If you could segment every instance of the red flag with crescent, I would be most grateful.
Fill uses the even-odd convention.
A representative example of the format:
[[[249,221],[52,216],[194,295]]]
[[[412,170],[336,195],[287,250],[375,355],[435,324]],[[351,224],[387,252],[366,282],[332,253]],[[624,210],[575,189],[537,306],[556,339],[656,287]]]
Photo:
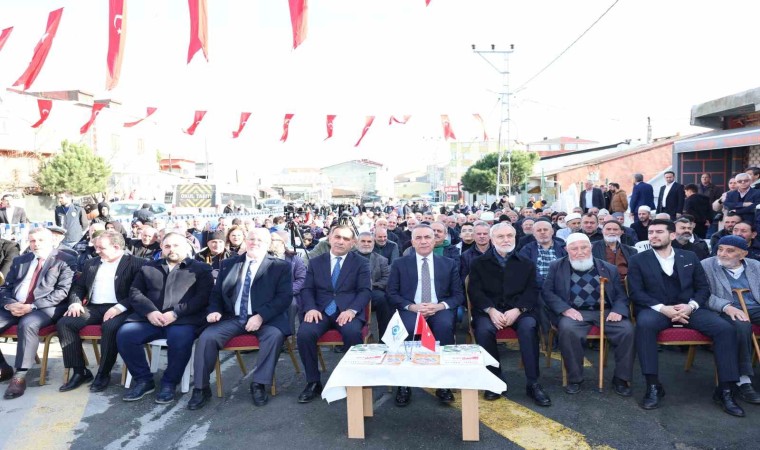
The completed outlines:
[[[33,128],[37,128],[45,122],[49,116],[50,112],[52,108],[52,100],[38,99],[37,101],[40,114],[40,119],[36,123],[31,126]]]
[[[10,27],[5,29],[0,32],[0,50],[3,50],[2,49],[9,37],[14,27]]]
[[[295,49],[306,39],[308,30],[308,18],[307,14],[308,8],[308,0],[289,0],[289,4],[293,39],[293,49]]]
[[[441,115],[441,122],[442,122],[444,138],[447,140],[449,139],[456,140],[456,137],[454,133],[453,128],[450,123],[448,115]]]
[[[410,119],[411,115],[405,115],[404,114],[403,119],[400,120],[394,116],[391,116],[389,120],[389,125],[392,125],[394,122],[400,124],[406,124],[409,119]]]
[[[238,138],[243,129],[247,123],[248,119],[250,118],[251,114],[250,112],[242,112],[241,114],[238,131],[232,131],[233,138]]]
[[[45,32],[35,47],[32,59],[29,65],[25,71],[13,85],[15,86],[23,85],[23,90],[27,90],[35,80],[42,68],[52,45],[53,40],[55,36],[62,16],[63,8],[51,12],[49,15]]]
[[[147,112],[146,116],[138,120],[137,121],[124,123],[123,126],[128,128],[133,127],[137,125],[149,117],[154,113],[156,112],[157,108],[153,107],[147,107]]]
[[[283,132],[280,139],[281,142],[286,142],[288,138],[289,132],[289,125],[294,115],[295,114],[285,114],[283,126]]]
[[[204,56],[208,62],[208,34],[207,11],[207,0],[188,0],[190,19],[190,38],[187,63],[189,64],[195,54],[201,49]]]
[[[435,337],[432,332],[426,320],[422,314],[417,313],[417,321],[416,321],[414,334],[419,334],[421,337],[421,345],[426,348],[434,352],[435,352]]]
[[[206,111],[195,111],[194,121],[192,125],[185,130],[183,130],[186,134],[193,135],[194,135],[196,129],[204,117],[206,113]]]
[[[80,134],[85,134],[93,124],[100,112],[107,104],[105,103],[95,103],[92,107],[90,119],[80,129]]]
[[[110,90],[116,87],[119,80],[126,37],[126,5],[125,0],[109,0],[109,23],[107,65],[107,73],[106,90]]]
[[[336,116],[337,115],[327,115],[326,118],[326,122],[327,138],[326,136],[325,141],[333,136],[333,123]]]
[[[356,142],[355,147],[358,147],[368,131],[374,121],[375,117],[376,116],[366,116],[365,121],[365,125],[358,141]]]
[[[483,141],[488,141],[488,136],[486,130],[485,124],[480,114],[476,113],[472,115],[476,118],[475,119],[479,121],[483,130]]]
[[[426,6],[427,6],[429,5],[431,0],[425,0]]]

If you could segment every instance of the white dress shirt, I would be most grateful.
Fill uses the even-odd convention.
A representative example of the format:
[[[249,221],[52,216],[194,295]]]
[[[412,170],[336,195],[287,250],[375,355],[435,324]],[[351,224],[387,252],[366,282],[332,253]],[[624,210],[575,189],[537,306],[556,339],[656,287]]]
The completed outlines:
[[[669,183],[671,184],[666,184],[665,187],[663,194],[663,198],[661,199],[661,203],[664,209],[666,202],[666,200],[671,189],[673,185],[673,183]]]
[[[593,207],[593,189],[589,190],[585,190],[585,208],[588,209],[592,207]]]
[[[418,304],[422,303],[422,282],[421,284],[423,258],[427,258],[427,261],[429,269],[431,285],[431,303],[438,303],[435,287],[435,274],[433,253],[430,253],[428,256],[424,257],[415,252],[417,269],[417,279],[418,277],[417,287],[415,293],[414,302]],[[447,310],[450,307],[444,302],[440,302]]]
[[[242,297],[243,290],[242,283],[244,283],[246,275],[246,270],[249,269],[251,273],[250,281],[251,286],[261,264],[261,260],[254,260],[246,255],[246,257],[243,268],[244,269],[240,276],[241,288],[239,291],[235,304],[234,309],[234,314],[237,315],[239,314],[240,304]],[[252,313],[251,302],[249,300],[247,310],[249,317]],[[248,268],[250,263],[250,269]]]
[[[38,258],[35,257],[31,262],[27,271],[23,279],[19,284],[16,289],[15,293],[15,297],[18,302],[25,303],[28,293],[34,272],[36,270],[38,263]],[[40,272],[40,277],[44,276]],[[39,277],[38,280],[39,283]]]
[[[660,256],[656,250],[652,250],[658,261],[660,265],[662,270],[666,275],[670,276],[674,273],[675,252],[671,246],[669,256],[664,258]],[[699,304],[695,300],[690,300],[687,304],[693,308],[694,312],[699,308]],[[660,309],[665,305],[661,303],[650,307],[660,313]]]
[[[120,258],[114,262],[107,262],[102,260],[94,280],[90,301],[93,304],[113,304],[117,303],[115,288],[116,271],[121,259]]]

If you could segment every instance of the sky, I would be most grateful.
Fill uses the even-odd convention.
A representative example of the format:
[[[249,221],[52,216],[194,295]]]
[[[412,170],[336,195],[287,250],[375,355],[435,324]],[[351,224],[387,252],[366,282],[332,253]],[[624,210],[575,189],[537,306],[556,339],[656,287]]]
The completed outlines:
[[[288,7],[286,0],[209,0],[209,62],[199,54],[187,65],[189,17],[185,0],[141,1],[127,0],[127,40],[120,84],[115,91],[105,92],[108,2],[95,0],[0,0],[0,28],[16,27],[0,54],[0,86],[10,87],[26,67],[50,11],[64,6],[63,20],[45,66],[31,90],[77,89],[120,101],[123,107],[105,112],[127,122],[142,116],[146,106],[158,106],[155,121],[163,150],[201,159],[207,147],[214,163],[253,166],[260,173],[276,172],[285,167],[321,167],[349,159],[367,158],[387,164],[397,173],[446,160],[447,144],[442,137],[440,114],[448,114],[457,137],[463,141],[479,140],[483,133],[471,114],[481,113],[491,137],[498,136],[502,77],[470,48],[474,43],[478,49],[515,47],[509,58],[510,121],[504,124],[513,140],[524,143],[560,136],[576,136],[604,143],[645,139],[650,116],[654,137],[702,131],[689,125],[690,106],[756,87],[760,61],[751,55],[760,3],[752,0],[721,2],[701,0],[544,0],[432,0],[427,8],[424,0],[310,0],[307,41],[293,51]],[[186,136],[180,130],[190,125],[195,109],[209,111],[194,137]],[[229,138],[242,110],[254,113],[239,140]],[[279,142],[285,113],[295,113],[287,143]],[[337,114],[334,138],[325,141],[325,114]],[[611,7],[606,15],[539,76],[532,79]],[[377,118],[359,147],[354,147],[368,114]],[[389,115],[412,115],[408,124],[388,126]],[[28,121],[36,121],[36,110],[30,108]]]

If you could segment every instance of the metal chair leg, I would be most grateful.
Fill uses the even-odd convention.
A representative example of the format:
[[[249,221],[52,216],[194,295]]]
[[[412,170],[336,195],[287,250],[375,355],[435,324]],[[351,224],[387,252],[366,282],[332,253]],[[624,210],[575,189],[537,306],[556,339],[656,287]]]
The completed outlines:
[[[325,362],[323,358],[322,352],[320,347],[318,345],[317,349],[319,360],[322,368],[322,372],[326,372],[326,367]]]
[[[215,367],[216,377],[216,383],[217,395],[218,399],[223,397],[223,392],[221,372],[221,366],[219,356],[217,356]]]

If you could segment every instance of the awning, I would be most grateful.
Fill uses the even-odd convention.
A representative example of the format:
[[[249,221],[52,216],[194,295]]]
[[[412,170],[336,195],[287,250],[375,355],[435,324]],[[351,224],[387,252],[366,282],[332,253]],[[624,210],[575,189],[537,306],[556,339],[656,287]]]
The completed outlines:
[[[674,152],[677,153],[703,151],[708,150],[730,148],[743,147],[755,145],[760,145],[760,127],[752,127],[750,128],[744,128],[728,130],[720,130],[707,133],[690,138],[677,141],[674,144]]]

